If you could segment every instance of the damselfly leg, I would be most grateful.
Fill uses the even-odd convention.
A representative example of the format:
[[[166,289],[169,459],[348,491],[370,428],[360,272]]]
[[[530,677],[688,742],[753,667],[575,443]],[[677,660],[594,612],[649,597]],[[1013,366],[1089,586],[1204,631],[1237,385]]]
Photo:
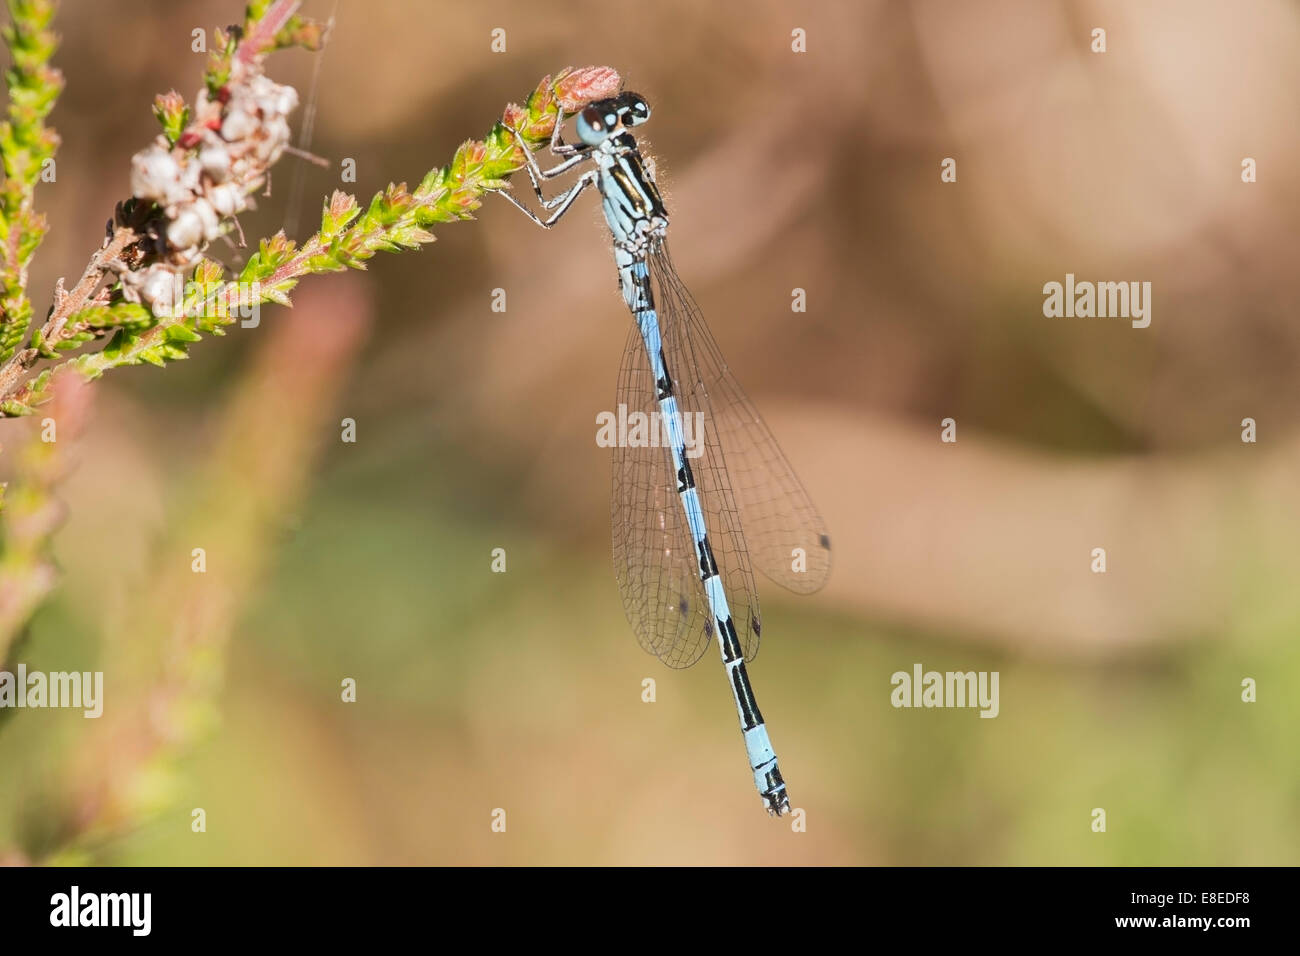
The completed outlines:
[[[549,229],[564,215],[583,191],[597,182],[597,172],[592,170],[583,174],[569,189],[548,201],[543,198],[539,187],[536,191],[546,209],[556,208],[551,216],[544,220],[508,192],[503,191],[499,193],[537,225]]]

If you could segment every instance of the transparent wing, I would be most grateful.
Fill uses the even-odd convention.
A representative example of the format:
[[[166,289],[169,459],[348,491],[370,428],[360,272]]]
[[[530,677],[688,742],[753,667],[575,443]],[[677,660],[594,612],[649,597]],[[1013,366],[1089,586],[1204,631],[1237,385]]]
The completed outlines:
[[[696,306],[672,268],[666,249],[657,249],[648,262],[655,305],[659,316],[666,366],[673,379],[673,387],[689,444],[688,459],[699,495],[712,550],[745,659],[750,661],[758,652],[761,630],[761,612],[747,541],[749,529],[738,503],[729,447],[724,450],[725,417],[707,380],[711,367],[709,348],[712,344]]]
[[[831,565],[830,539],[824,521],[762,417],[730,371],[692,296],[678,277],[664,245],[652,255],[649,264],[660,309],[669,366],[693,409],[707,409],[727,460],[723,467],[721,450],[717,451],[714,471],[729,484],[727,492],[739,504],[745,537],[754,565],[777,584],[800,594],[814,593],[827,582]],[[757,601],[753,604],[757,621]]]
[[[614,567],[628,620],[642,647],[672,668],[688,667],[697,661],[708,646],[713,630],[712,616],[699,577],[694,548],[676,488],[676,478],[669,449],[661,444],[655,447],[625,447],[630,443],[619,440],[614,447],[611,504]],[[616,400],[629,417],[634,413],[657,414],[654,379],[639,331],[633,323],[619,375]]]

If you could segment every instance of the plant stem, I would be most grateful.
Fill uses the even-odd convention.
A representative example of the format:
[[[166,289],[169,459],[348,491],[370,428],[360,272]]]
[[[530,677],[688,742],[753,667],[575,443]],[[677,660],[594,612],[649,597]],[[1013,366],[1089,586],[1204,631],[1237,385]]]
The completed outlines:
[[[51,346],[59,340],[69,317],[85,306],[103,278],[110,272],[111,264],[118,259],[124,250],[139,238],[130,227],[121,226],[116,228],[108,243],[94,254],[77,284],[71,292],[56,296],[56,302],[42,330],[42,340]],[[10,397],[16,391],[18,381],[40,358],[39,349],[27,348],[16,353],[0,370],[0,401]]]

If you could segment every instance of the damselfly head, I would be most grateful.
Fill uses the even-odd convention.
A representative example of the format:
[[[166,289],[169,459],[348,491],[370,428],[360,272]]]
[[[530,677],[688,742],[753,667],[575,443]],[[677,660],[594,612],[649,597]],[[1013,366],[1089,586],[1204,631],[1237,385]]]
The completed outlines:
[[[639,94],[625,92],[616,97],[594,102],[590,104],[578,114],[575,124],[578,137],[585,145],[597,146],[618,131],[640,125],[650,117],[650,106]]]

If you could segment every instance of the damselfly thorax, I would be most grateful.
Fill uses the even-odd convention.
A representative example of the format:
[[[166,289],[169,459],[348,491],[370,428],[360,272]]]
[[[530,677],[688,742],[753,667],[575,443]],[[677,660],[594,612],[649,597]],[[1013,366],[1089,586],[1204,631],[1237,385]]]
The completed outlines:
[[[631,133],[625,132],[617,136],[608,138],[598,146],[594,157],[598,170],[597,187],[601,194],[604,214],[612,233],[615,245],[633,253],[645,253],[653,239],[661,239],[667,234],[668,214],[647,163]]]

